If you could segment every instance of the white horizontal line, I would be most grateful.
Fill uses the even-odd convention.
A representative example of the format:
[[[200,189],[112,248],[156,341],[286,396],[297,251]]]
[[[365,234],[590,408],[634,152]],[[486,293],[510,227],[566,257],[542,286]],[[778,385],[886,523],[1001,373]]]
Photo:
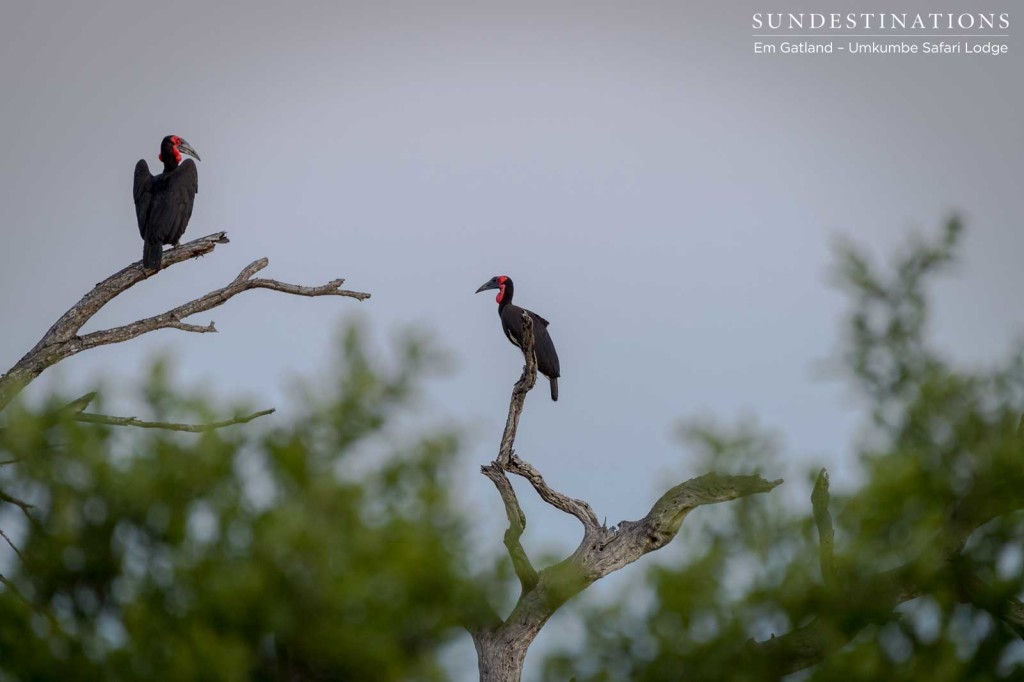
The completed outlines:
[[[970,38],[991,37],[1009,37],[1009,34],[752,34],[752,37],[791,38],[796,37],[800,38],[815,37],[830,37],[834,38],[867,37],[892,38],[899,37],[925,38],[942,37]]]

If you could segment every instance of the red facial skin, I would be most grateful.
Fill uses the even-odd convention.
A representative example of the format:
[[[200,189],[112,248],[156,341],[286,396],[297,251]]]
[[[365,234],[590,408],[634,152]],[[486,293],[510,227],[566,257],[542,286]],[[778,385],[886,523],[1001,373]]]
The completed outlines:
[[[503,299],[505,291],[505,282],[509,279],[505,276],[498,276],[499,288],[499,292],[496,297],[496,302],[500,304]]]
[[[172,149],[175,159],[176,163],[181,163],[182,157],[180,152],[178,148],[181,142],[181,138],[177,136],[172,136],[171,139],[172,145]],[[163,161],[163,157],[162,152],[158,157],[159,161]]]

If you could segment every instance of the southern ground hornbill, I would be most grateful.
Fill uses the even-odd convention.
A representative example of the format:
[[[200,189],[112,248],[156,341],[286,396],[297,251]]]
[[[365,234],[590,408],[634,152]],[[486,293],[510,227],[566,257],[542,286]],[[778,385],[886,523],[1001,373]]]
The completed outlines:
[[[498,311],[503,331],[510,342],[522,349],[522,313],[524,309],[512,304],[514,290],[513,281],[508,277],[503,275],[494,277],[480,287],[476,293],[492,289],[499,289],[496,299],[498,306]],[[549,322],[535,313],[527,310],[533,321],[534,347],[539,371],[549,378],[552,401],[558,401],[558,379],[560,375],[559,360],[553,343],[547,329]]]
[[[163,245],[168,244],[176,246],[185,230],[193,210],[194,198],[198,190],[198,176],[196,164],[189,158],[182,163],[182,154],[188,154],[198,160],[200,155],[183,139],[175,135],[169,135],[162,140],[159,160],[163,162],[164,171],[153,177],[145,160],[140,158],[135,168],[133,192],[140,234],[144,241],[143,265],[146,270],[159,270],[161,266]]]

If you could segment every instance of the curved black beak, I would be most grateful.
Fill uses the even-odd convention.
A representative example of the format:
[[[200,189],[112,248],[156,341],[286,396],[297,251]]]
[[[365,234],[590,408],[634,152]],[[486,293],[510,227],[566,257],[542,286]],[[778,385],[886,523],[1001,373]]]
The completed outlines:
[[[485,283],[477,289],[475,293],[479,293],[487,290],[496,289],[500,288],[500,286],[496,281],[492,279]]]
[[[182,139],[178,146],[178,150],[182,153],[191,156],[197,160],[201,161],[199,154],[184,140]]]

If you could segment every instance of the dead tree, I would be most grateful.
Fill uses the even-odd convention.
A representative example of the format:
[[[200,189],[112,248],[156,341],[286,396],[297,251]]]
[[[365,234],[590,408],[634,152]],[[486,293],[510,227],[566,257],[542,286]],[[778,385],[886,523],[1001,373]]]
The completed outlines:
[[[36,345],[0,378],[0,412],[30,383],[50,367],[74,355],[101,346],[124,342],[159,329],[170,329],[198,333],[217,332],[214,323],[200,325],[184,322],[187,317],[218,307],[240,293],[254,289],[266,289],[299,296],[337,296],[365,300],[371,294],[341,289],[344,279],[336,279],[320,286],[308,287],[254,276],[268,265],[268,258],[262,258],[248,265],[227,285],[160,314],[116,327],[82,334],[81,330],[93,316],[118,295],[154,274],[142,268],[141,261],[133,263],[99,283],[56,321]],[[187,431],[203,431],[246,422],[271,413],[271,409],[208,424],[182,424],[144,421],[131,417],[118,417],[84,412],[93,396],[89,394],[70,403],[68,407],[78,421],[112,425]],[[225,232],[219,232],[192,241],[167,251],[162,255],[165,268],[208,254],[218,245],[229,243]]]
[[[154,274],[144,269],[140,261],[131,264],[100,282],[57,320],[35,346],[0,378],[0,413],[4,410],[20,392],[47,369],[67,358],[96,347],[124,342],[159,329],[170,329],[198,333],[217,332],[214,323],[199,325],[186,322],[186,318],[222,305],[238,294],[253,289],[267,289],[288,294],[311,297],[336,296],[351,298],[361,301],[370,298],[370,294],[342,289],[343,279],[336,279],[319,286],[309,287],[254,276],[270,262],[262,257],[247,266],[227,285],[160,314],[116,327],[82,334],[81,330],[102,308],[120,294]],[[67,404],[63,409],[77,422],[188,432],[201,432],[247,422],[275,412],[268,409],[219,421],[200,424],[146,421],[131,417],[122,417],[84,412],[96,394],[91,392]],[[196,239],[163,253],[163,269],[211,253],[218,245],[229,243],[224,231]],[[0,490],[0,502],[17,506],[29,521],[33,521],[32,505]],[[4,575],[0,574],[0,582],[6,589],[31,604]],[[4,530],[0,528],[0,537],[21,558],[21,552]]]
[[[599,579],[634,562],[644,555],[665,546],[674,538],[687,515],[697,507],[770,491],[783,480],[767,481],[758,476],[728,476],[711,473],[684,482],[670,489],[656,501],[646,516],[636,521],[624,521],[612,528],[604,525],[587,502],[569,497],[551,488],[538,471],[514,452],[515,437],[526,396],[536,382],[537,366],[533,348],[532,320],[524,313],[524,350],[526,361],[522,376],[514,386],[508,415],[497,458],[482,468],[482,473],[494,483],[502,499],[509,522],[504,541],[520,584],[521,593],[510,614],[504,619],[493,612],[485,623],[475,623],[469,626],[477,652],[481,682],[516,682],[520,680],[527,650],[546,622],[564,603]],[[509,473],[526,478],[544,501],[559,510],[577,518],[583,526],[583,538],[574,552],[563,560],[539,571],[535,569],[520,541],[526,525],[526,519],[508,477]]]

